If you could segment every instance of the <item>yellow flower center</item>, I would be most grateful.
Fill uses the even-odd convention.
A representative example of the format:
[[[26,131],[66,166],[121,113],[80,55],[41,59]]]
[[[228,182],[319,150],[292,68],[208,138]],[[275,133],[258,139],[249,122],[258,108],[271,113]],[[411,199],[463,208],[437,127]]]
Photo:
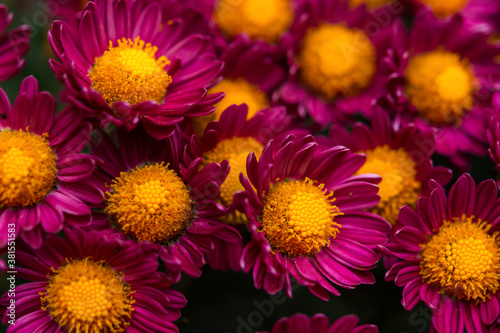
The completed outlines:
[[[367,7],[371,10],[373,10],[392,3],[395,1],[393,0],[349,0],[349,4],[351,8],[355,8],[359,6],[364,3],[366,3]]]
[[[321,95],[327,100],[333,100],[337,94],[348,96],[357,95],[369,86],[376,70],[376,52],[374,46],[363,31],[356,29],[351,29],[339,24],[323,24],[308,30],[303,40],[302,48],[298,58],[302,79],[307,86]]]
[[[157,163],[153,165],[139,166],[128,172],[122,172],[119,177],[114,179],[110,191],[106,193],[107,199],[107,206],[105,210],[124,233],[129,235],[140,241],[147,241],[164,243],[181,234],[187,227],[193,215],[193,203],[188,189],[180,177],[166,165]]]
[[[399,210],[402,206],[407,205],[411,207],[415,207],[418,199],[421,187],[421,183],[415,179],[416,175],[416,169],[415,164],[410,158],[407,152],[402,148],[396,149],[392,149],[386,144],[364,152],[367,156],[365,164],[358,170],[356,174],[374,173],[379,175],[383,178],[379,184],[379,194],[381,198],[378,204],[372,211],[381,216],[394,225],[397,221]]]
[[[222,79],[217,85],[208,90],[208,94],[224,92],[225,96],[221,101],[215,104],[216,110],[212,114],[200,117],[193,118],[194,132],[201,136],[209,122],[214,121],[218,121],[223,111],[229,106],[234,104],[238,105],[246,103],[248,107],[247,120],[254,116],[257,112],[265,108],[269,107],[269,102],[264,92],[256,85],[250,83],[245,79],[240,77],[234,80],[226,78]]]
[[[0,131],[0,207],[10,207],[25,206],[35,204],[41,201],[51,189],[55,182],[57,170],[56,165],[56,156],[49,145],[46,135],[41,137],[28,131],[8,130]]]
[[[430,7],[433,13],[436,17],[443,18],[456,14],[464,8],[468,1],[466,0],[452,0],[448,1],[436,0],[417,0],[421,3]]]
[[[437,50],[420,54],[410,59],[406,74],[407,82],[406,91],[410,101],[417,109],[419,114],[435,124],[455,123],[459,123],[464,112],[470,109],[474,105],[473,97],[476,87],[476,80],[471,67],[466,59],[460,59],[460,55],[439,49]]]
[[[290,0],[276,0],[272,1],[260,0],[242,0],[238,1],[230,0],[220,0],[215,8],[214,17],[215,22],[224,34],[233,37],[241,33],[246,33],[251,39],[263,39],[270,43],[275,43],[279,38],[291,25],[293,18],[293,11],[291,5]]]
[[[131,306],[135,301],[131,295],[130,286],[122,280],[122,275],[104,263],[92,261],[91,257],[68,262],[57,270],[53,270],[55,274],[51,276],[49,285],[41,295],[42,310],[48,311],[52,319],[67,332],[123,332],[129,324],[128,320],[135,309]]]
[[[313,255],[329,245],[331,239],[335,238],[341,226],[334,221],[335,216],[342,215],[337,206],[333,205],[333,192],[327,193],[323,183],[316,187],[315,181],[306,178],[305,180],[280,182],[273,185],[263,201],[263,207],[260,218],[262,224],[261,228],[274,251],[282,252],[290,256]]]
[[[246,177],[246,162],[248,154],[253,153],[259,158],[263,149],[263,145],[258,141],[252,137],[234,137],[220,141],[214,149],[204,154],[203,158],[202,167],[214,162],[219,163],[226,159],[230,166],[230,172],[220,188],[221,194],[219,200],[223,205],[228,206],[233,202],[233,197],[236,192],[244,189],[240,182],[239,176],[242,172]],[[246,221],[241,214],[235,213],[230,215],[223,219],[226,222],[232,224],[240,224]]]
[[[100,93],[110,106],[119,101],[126,102],[132,105],[138,103],[150,100],[161,102],[166,92],[167,87],[172,80],[163,67],[171,63],[165,56],[160,56],[157,60],[155,57],[158,48],[148,43],[146,43],[138,37],[134,40],[123,38],[117,41],[118,46],[113,46],[112,41],[109,41],[109,49],[100,57],[96,57],[94,66],[90,69],[89,76],[92,82],[92,88]]]
[[[473,217],[462,216],[451,221],[445,221],[437,233],[427,243],[422,245],[422,258],[420,266],[420,274],[426,283],[438,286],[442,292],[462,300],[474,300],[478,302],[483,302],[487,300],[498,291],[500,275],[500,253],[497,233],[489,234],[490,225],[484,221],[473,222]]]

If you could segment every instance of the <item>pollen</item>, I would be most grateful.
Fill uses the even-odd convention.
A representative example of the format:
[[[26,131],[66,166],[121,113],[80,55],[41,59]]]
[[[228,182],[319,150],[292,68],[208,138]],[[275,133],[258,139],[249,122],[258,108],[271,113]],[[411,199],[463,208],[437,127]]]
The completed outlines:
[[[387,145],[383,145],[370,150],[365,151],[366,157],[366,163],[358,170],[356,174],[374,173],[379,175],[383,178],[378,185],[379,189],[380,201],[373,211],[394,225],[396,224],[399,210],[402,206],[407,205],[414,208],[418,200],[421,187],[421,182],[416,179],[416,167],[414,162],[410,158],[407,152],[402,148],[396,149],[392,149]]]
[[[435,16],[441,18],[445,18],[456,14],[462,10],[466,5],[468,0],[452,0],[448,1],[436,0],[417,0],[421,3],[430,7],[431,10]]]
[[[124,332],[129,323],[129,319],[134,309],[132,305],[135,301],[129,286],[122,278],[122,274],[115,271],[109,266],[102,262],[95,262],[90,257],[67,262],[57,270],[53,269],[54,273],[50,278],[50,282],[45,291],[40,293],[41,303],[41,309],[48,312],[51,318],[66,332],[72,333],[95,332]]]
[[[179,176],[172,170],[162,163],[157,163],[153,165],[139,166],[128,172],[122,172],[119,177],[114,179],[110,191],[106,192],[107,204],[105,210],[111,217],[113,222],[126,234],[139,241],[165,243],[179,235],[188,227],[193,215],[193,205],[188,188]]]
[[[339,24],[323,24],[317,27],[310,28],[305,35],[300,53],[297,58],[301,72],[301,77],[305,85],[328,101],[332,100],[339,94],[348,97],[357,95],[369,86],[376,71],[376,54],[374,46],[363,31],[356,29],[351,29]]]
[[[233,197],[237,191],[244,190],[240,182],[239,176],[242,172],[246,177],[246,164],[247,156],[253,152],[258,159],[263,151],[263,145],[258,141],[252,137],[234,137],[220,141],[214,149],[204,154],[202,163],[202,167],[214,162],[219,163],[226,159],[229,162],[230,170],[229,174],[220,188],[220,193],[219,202],[225,206],[229,206],[233,201]],[[241,214],[231,214],[222,220],[231,224],[241,224],[246,221]]]
[[[39,136],[28,131],[16,130],[5,130],[0,132],[0,207],[15,207],[32,205],[41,201],[52,188],[56,180],[57,169],[56,166],[56,156],[49,145],[47,138],[48,135]]]
[[[246,33],[251,39],[263,39],[270,43],[275,43],[285,31],[287,31],[291,24],[293,19],[293,12],[290,0],[276,0],[272,1],[260,0],[242,0],[238,1],[230,0],[220,0],[217,5],[214,12],[214,19],[219,28],[223,33],[232,38],[241,33]]]
[[[436,125],[447,124],[460,124],[462,115],[473,106],[473,97],[477,84],[472,68],[467,59],[461,59],[459,54],[453,53],[439,49],[437,50],[417,55],[410,59],[406,74],[407,81],[406,92],[410,101],[417,109],[420,115]]]
[[[421,245],[422,251],[422,259],[420,265],[420,274],[425,282],[437,286],[444,293],[464,301],[486,302],[499,289],[500,270],[500,257],[499,242],[497,232],[493,233],[489,232],[491,225],[484,221],[478,220],[474,221],[473,217],[462,216],[461,218],[455,218],[451,221],[445,221],[437,233],[429,239],[427,243]]]
[[[263,206],[260,216],[260,220],[262,224],[260,231],[265,233],[266,238],[274,251],[283,253],[291,257],[296,256],[310,256],[329,246],[331,239],[335,238],[342,226],[334,221],[335,216],[342,215],[338,207],[332,204],[334,201],[333,192],[327,192],[323,183],[317,186],[315,181],[306,178],[305,180],[279,182],[273,185],[262,202]]]
[[[365,3],[370,10],[373,10],[390,4],[394,2],[393,0],[349,0],[349,4],[351,8],[355,8],[359,6],[364,3]]]
[[[165,56],[155,57],[158,48],[136,37],[134,40],[123,38],[117,41],[118,46],[113,46],[112,41],[109,41],[109,49],[100,57],[96,57],[94,66],[90,69],[89,75],[93,89],[100,93],[110,106],[119,101],[126,102],[132,105],[149,100],[161,102],[166,93],[167,87],[172,80],[166,71],[165,66],[171,63]]]
[[[257,85],[249,83],[246,79],[240,77],[235,79],[224,78],[215,86],[208,90],[208,94],[220,93],[221,92],[225,93],[224,98],[219,102],[215,104],[215,111],[209,115],[193,118],[195,134],[196,132],[200,137],[210,121],[219,121],[221,113],[232,104],[239,105],[245,103],[248,107],[247,120],[253,117],[259,111],[270,106],[266,95]]]

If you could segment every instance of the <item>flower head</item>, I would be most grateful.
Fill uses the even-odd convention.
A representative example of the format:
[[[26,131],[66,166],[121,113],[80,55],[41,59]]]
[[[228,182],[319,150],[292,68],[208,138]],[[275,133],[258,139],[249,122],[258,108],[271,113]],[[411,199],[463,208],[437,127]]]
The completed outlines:
[[[186,304],[186,300],[179,292],[169,289],[171,283],[163,273],[158,272],[157,256],[150,250],[143,247],[130,247],[128,243],[107,238],[95,232],[84,232],[80,229],[65,229],[63,238],[51,235],[44,239],[43,245],[35,251],[21,243],[18,244],[16,259],[22,267],[17,268],[18,276],[28,281],[16,287],[16,321],[7,331],[82,332],[108,331],[113,332],[134,332],[143,329],[144,325],[156,332],[179,332],[173,323],[180,315],[180,309]],[[7,291],[0,299],[0,310],[6,324],[9,317],[5,316],[12,297]],[[162,318],[161,324],[153,321],[153,317]]]
[[[223,63],[215,58],[208,36],[202,34],[181,17],[166,19],[163,15],[158,2],[123,0],[89,2],[85,8],[77,28],[72,28],[69,24],[59,21],[54,22],[49,33],[49,42],[59,61],[51,60],[50,64],[57,77],[66,84],[65,100],[81,108],[87,117],[99,119],[122,126],[130,130],[141,121],[149,134],[160,139],[171,134],[175,124],[181,122],[185,116],[196,116],[208,114],[213,111],[212,105],[221,98],[222,94],[207,94],[206,89],[219,73]],[[108,27],[102,31],[95,27]]]
[[[404,226],[395,233],[393,240],[380,247],[385,253],[399,259],[389,270],[386,275],[386,280],[393,281],[400,287],[404,287],[402,304],[409,311],[421,300],[433,311],[432,323],[437,332],[463,332],[465,327],[466,331],[486,331],[486,327],[494,322],[500,314],[499,302],[500,254],[500,241],[498,237],[500,216],[497,208],[500,203],[497,186],[493,180],[484,181],[476,185],[469,174],[463,174],[451,188],[447,196],[442,187],[434,181],[430,181],[431,194],[429,198],[420,198],[416,211],[406,206],[401,209],[397,222]]]
[[[285,287],[286,294],[291,297],[290,275],[320,298],[329,299],[328,292],[337,295],[341,294],[333,285],[350,288],[363,283],[374,283],[373,277],[369,270],[375,267],[379,257],[375,250],[376,245],[386,242],[391,225],[380,217],[364,210],[374,207],[379,200],[376,183],[381,179],[376,176],[364,175],[352,176],[364,163],[364,156],[351,153],[349,149],[339,146],[319,152],[315,140],[309,135],[297,140],[292,134],[280,142],[272,140],[265,147],[259,160],[252,153],[247,160],[248,179],[240,177],[246,192],[239,193],[235,199],[240,205],[240,210],[246,214],[252,239],[245,247],[242,259],[243,270],[247,272],[253,269],[254,285],[273,294]],[[362,236],[370,234],[375,238]]]
[[[6,230],[9,221],[17,221],[16,231],[28,243],[35,248],[41,245],[43,232],[57,233],[63,228],[63,223],[82,225],[91,221],[89,204],[99,201],[99,195],[92,194],[95,189],[93,174],[96,162],[94,157],[79,152],[88,144],[91,132],[90,124],[83,121],[78,111],[69,106],[55,116],[55,100],[48,92],[38,92],[38,82],[32,77],[28,77],[22,83],[19,94],[12,107],[4,91],[0,90],[0,109],[3,115],[0,119],[0,139],[2,143],[0,151],[0,230]],[[6,245],[6,238],[1,238],[0,248]]]

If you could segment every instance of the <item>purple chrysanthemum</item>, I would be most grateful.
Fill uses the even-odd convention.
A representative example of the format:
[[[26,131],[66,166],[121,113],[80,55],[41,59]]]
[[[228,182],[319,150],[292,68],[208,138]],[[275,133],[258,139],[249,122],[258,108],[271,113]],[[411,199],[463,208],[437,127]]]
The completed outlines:
[[[383,71],[382,61],[388,49],[394,44],[398,45],[402,36],[401,22],[394,13],[385,18],[382,23],[377,20],[373,12],[368,11],[365,5],[351,9],[347,1],[337,0],[333,1],[310,0],[295,15],[301,18],[299,23],[290,30],[291,49],[288,53],[289,79],[277,90],[276,97],[286,103],[297,107],[298,114],[305,117],[307,113],[317,122],[323,126],[332,123],[346,122],[355,113],[365,113],[369,110],[373,100],[385,94],[384,83],[388,74]],[[395,8],[401,12],[404,7],[400,6]]]
[[[403,123],[414,123],[417,128],[423,131],[433,131],[436,135],[436,152],[446,156],[458,167],[466,168],[468,163],[464,155],[468,154],[484,156],[486,140],[484,121],[485,111],[489,106],[492,91],[500,89],[500,85],[495,78],[500,74],[500,65],[493,60],[500,52],[500,48],[487,43],[489,36],[480,29],[475,29],[464,24],[461,16],[457,15],[448,20],[442,21],[435,19],[430,11],[422,9],[415,18],[408,38],[402,43],[384,60],[393,73],[387,83],[389,92],[383,101],[388,104],[388,109],[398,110],[396,117]]]
[[[63,99],[77,106],[88,116],[105,120],[131,130],[141,121],[149,134],[159,139],[164,138],[171,134],[175,124],[181,122],[184,117],[206,115],[214,110],[212,105],[222,98],[222,94],[208,94],[206,89],[217,76],[222,68],[222,62],[215,58],[210,38],[192,26],[183,17],[165,18],[158,2],[123,0],[103,1],[97,0],[86,5],[77,29],[63,22],[59,21],[54,22],[48,36],[50,45],[60,62],[51,59],[50,65],[57,77],[64,82],[66,89],[63,95]]]
[[[500,93],[496,93],[492,100],[492,113],[488,119],[486,135],[488,140],[489,146],[489,153],[491,158],[495,164],[495,171],[500,174]],[[500,176],[497,181],[500,187]]]
[[[8,13],[8,9],[4,4],[0,4],[0,82],[4,81],[18,73],[24,67],[24,59],[21,59],[25,56],[29,49],[29,39],[31,30],[28,25],[23,25],[11,31],[5,32],[13,17],[13,13]]]
[[[0,89],[0,177],[0,229],[3,235],[8,235],[6,230],[8,223],[16,222],[16,233],[21,235],[22,239],[35,248],[39,247],[42,241],[43,231],[54,233],[59,232],[63,227],[63,223],[82,225],[88,223],[91,219],[89,204],[99,202],[99,195],[92,194],[95,190],[92,178],[96,163],[94,157],[80,153],[87,144],[91,133],[91,124],[82,121],[81,113],[71,107],[66,108],[56,115],[55,99],[47,92],[39,92],[38,83],[34,77],[28,77],[22,82],[19,93],[12,107],[6,94]],[[7,238],[3,236],[0,239],[0,249],[6,246]]]
[[[340,145],[320,152],[313,137],[308,135],[297,140],[292,134],[280,143],[273,140],[266,145],[258,162],[255,154],[250,154],[247,163],[247,177],[239,177],[246,191],[238,193],[235,200],[246,215],[252,239],[245,247],[241,262],[244,272],[253,271],[255,288],[262,288],[273,295],[285,287],[286,295],[292,296],[290,274],[300,284],[308,287],[311,292],[322,299],[329,299],[329,293],[336,295],[341,294],[333,285],[353,289],[356,285],[374,283],[374,278],[370,271],[376,266],[379,256],[375,250],[376,246],[385,243],[392,226],[381,217],[365,211],[374,207],[379,201],[377,182],[381,180],[376,174],[352,176],[365,162],[365,156],[351,153],[349,149]]]
[[[396,232],[392,241],[380,247],[383,252],[399,259],[387,272],[386,279],[403,288],[402,305],[410,311],[418,302],[423,301],[432,311],[432,324],[439,333],[462,333],[464,329],[468,332],[486,332],[488,326],[498,319],[500,314],[500,240],[498,236],[500,225],[500,200],[498,196],[498,188],[493,180],[486,180],[476,185],[470,174],[463,174],[451,188],[447,196],[443,188],[434,181],[430,181],[431,194],[429,198],[419,198],[416,211],[406,206],[401,209],[397,222],[404,227]]]
[[[192,276],[198,276],[202,273],[200,269],[205,263],[205,254],[213,250],[214,242],[240,242],[240,236],[234,228],[218,220],[222,213],[216,202],[220,194],[219,188],[229,172],[228,161],[208,164],[201,171],[202,157],[185,162],[183,154],[184,143],[177,129],[169,140],[158,141],[149,136],[140,125],[130,132],[118,128],[115,138],[105,135],[101,144],[94,147],[93,152],[102,162],[98,172],[101,176],[101,188],[105,193],[94,213],[94,220],[87,228],[96,229],[122,239],[131,239],[138,243],[154,247],[165,264],[169,275],[175,281],[180,280],[180,269]]]
[[[379,188],[380,201],[373,211],[383,217],[395,226],[400,208],[405,205],[415,208],[419,196],[429,196],[428,180],[433,179],[444,186],[452,179],[451,170],[444,167],[434,167],[431,158],[435,150],[435,134],[429,131],[425,132],[419,130],[412,124],[408,124],[399,128],[391,122],[387,112],[376,106],[371,119],[371,126],[361,123],[355,123],[350,134],[344,126],[332,125],[328,138],[320,141],[329,148],[335,145],[344,145],[354,152],[367,154],[367,159],[365,163],[357,173],[372,173],[379,174],[383,180],[378,184]]]
[[[178,332],[177,326],[172,323],[180,317],[180,309],[185,306],[186,300],[182,294],[177,291],[169,289],[171,282],[163,273],[158,272],[158,263],[156,254],[149,249],[131,246],[127,243],[107,238],[94,232],[84,232],[79,229],[65,228],[64,233],[65,238],[51,235],[45,238],[42,246],[35,251],[21,243],[17,244],[16,260],[22,266],[16,268],[16,277],[29,281],[16,286],[15,296],[5,293],[0,300],[0,313],[4,325],[14,318],[14,324],[9,326],[6,332],[45,332],[49,333],[62,332]],[[15,305],[14,316],[9,316],[11,303]]]
[[[378,333],[378,328],[374,325],[362,325],[358,326],[359,318],[355,315],[347,315],[339,318],[330,325],[328,317],[323,314],[317,314],[310,318],[303,314],[296,314],[290,317],[284,317],[274,324],[271,332],[264,331],[256,333]]]

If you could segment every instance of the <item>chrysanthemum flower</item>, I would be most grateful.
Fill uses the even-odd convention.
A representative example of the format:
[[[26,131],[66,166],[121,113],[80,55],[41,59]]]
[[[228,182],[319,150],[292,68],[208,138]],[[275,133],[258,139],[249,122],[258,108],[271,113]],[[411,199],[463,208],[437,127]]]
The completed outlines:
[[[328,317],[323,314],[317,314],[310,318],[303,314],[296,314],[290,317],[284,317],[274,324],[271,332],[264,331],[256,333],[378,333],[378,328],[374,325],[362,325],[358,326],[359,318],[355,315],[348,315],[341,317],[331,324],[330,326]]]
[[[291,135],[280,143],[273,140],[266,145],[258,161],[254,153],[247,160],[247,177],[239,177],[246,191],[236,194],[235,201],[241,205],[239,209],[246,214],[252,239],[245,247],[241,262],[244,272],[253,271],[255,288],[262,288],[273,295],[284,287],[287,295],[292,296],[290,274],[302,285],[307,286],[312,293],[323,299],[329,299],[329,292],[335,295],[341,294],[333,285],[353,289],[356,285],[374,283],[373,275],[368,271],[376,266],[379,256],[375,251],[376,245],[385,243],[392,226],[380,216],[364,211],[374,207],[379,201],[377,182],[381,180],[376,174],[352,176],[365,162],[365,156],[351,153],[349,149],[339,146],[318,152],[317,144],[311,135],[298,139]]]
[[[399,7],[402,5],[401,1],[393,0],[348,0],[349,4],[351,8],[355,8],[359,6],[366,5],[369,10],[374,11],[387,8],[388,7],[392,7],[388,13],[390,15],[399,14],[403,12]]]
[[[19,93],[12,107],[6,94],[0,88],[0,231],[7,236],[6,228],[8,223],[16,222],[16,233],[20,234],[23,240],[35,248],[40,246],[42,241],[42,230],[52,233],[59,232],[63,227],[63,222],[80,225],[88,223],[91,218],[88,204],[98,202],[100,196],[92,194],[95,189],[92,178],[96,163],[92,156],[80,153],[87,144],[91,133],[91,125],[83,121],[79,112],[70,106],[56,115],[55,99],[48,92],[39,92],[38,83],[34,77],[28,77],[22,82]],[[0,249],[6,245],[7,238],[3,236],[0,239]]]
[[[392,43],[399,43],[401,29],[396,29],[401,23],[398,19],[389,20],[383,25],[379,24],[370,11],[364,5],[351,10],[347,1],[337,0],[331,1],[311,0],[308,6],[302,7],[303,11],[295,14],[301,18],[301,24],[291,29],[290,35],[293,40],[292,52],[288,52],[289,60],[289,79],[279,89],[277,93],[283,102],[297,106],[300,116],[308,114],[317,122],[324,126],[332,122],[343,122],[354,113],[369,110],[373,100],[383,95],[385,91],[384,83],[386,76],[381,69],[381,61]]]
[[[478,25],[480,24],[484,25],[485,24],[492,30],[499,26],[498,18],[498,14],[500,11],[500,3],[495,0],[453,0],[449,1],[429,0],[416,0],[411,2],[417,11],[423,7],[431,11],[436,18],[444,20],[448,19],[458,14],[464,17],[464,19],[472,24]],[[485,29],[482,25],[481,29]]]
[[[463,174],[451,188],[447,197],[443,188],[434,181],[430,181],[431,194],[429,198],[419,198],[416,211],[406,206],[401,209],[398,222],[403,228],[395,233],[394,240],[380,247],[386,254],[394,256],[399,259],[386,274],[386,280],[395,282],[397,286],[403,287],[402,305],[409,311],[421,300],[432,310],[432,324],[438,332],[455,333],[470,332],[486,332],[488,326],[500,317],[500,241],[498,237],[500,217],[500,201],[494,180],[487,180],[476,185],[470,174]]]
[[[491,92],[500,88],[494,77],[500,75],[500,65],[495,63],[494,56],[500,53],[500,48],[487,44],[488,34],[465,27],[460,15],[446,21],[436,20],[429,11],[423,10],[415,17],[407,45],[403,42],[391,57],[386,57],[386,64],[392,63],[391,68],[394,72],[388,82],[390,92],[385,101],[390,103],[390,109],[399,110],[398,116],[402,123],[414,122],[419,130],[426,131],[430,130],[436,132],[436,152],[449,157],[452,162],[460,167],[466,167],[467,161],[463,155],[467,153],[479,156],[484,155],[486,142],[484,122],[485,111],[491,98]]]
[[[15,325],[10,325],[7,332],[147,332],[179,332],[173,322],[180,317],[180,310],[186,303],[184,296],[177,291],[169,289],[171,283],[164,274],[158,272],[158,263],[156,254],[149,250],[139,247],[132,247],[126,243],[104,237],[96,233],[87,233],[77,229],[64,229],[64,238],[51,235],[46,238],[41,248],[35,251],[18,242],[17,246],[16,260],[23,267],[18,267],[16,276],[28,281],[16,286],[16,297],[9,297],[9,293],[5,293],[0,300],[0,311],[5,325],[9,319],[8,315],[10,302],[15,300]]]
[[[178,131],[174,133],[169,141],[158,141],[147,135],[140,125],[130,133],[122,129],[117,130],[116,145],[110,136],[105,136],[102,143],[94,148],[94,154],[103,160],[99,173],[103,176],[101,184],[106,192],[98,211],[94,212],[94,220],[87,228],[97,229],[118,238],[128,239],[154,247],[165,264],[169,274],[174,281],[180,279],[180,269],[192,276],[198,276],[202,273],[200,269],[205,263],[204,254],[213,250],[214,239],[230,242],[240,242],[240,236],[234,228],[218,220],[222,213],[215,203],[220,193],[219,188],[229,172],[228,161],[210,164],[201,169],[202,158],[193,159],[190,164],[184,164],[183,153],[184,144]]]
[[[434,167],[431,158],[435,149],[435,138],[432,132],[420,132],[413,124],[406,125],[398,129],[391,122],[387,113],[382,108],[375,108],[370,126],[360,123],[354,124],[351,135],[344,127],[336,125],[332,126],[329,136],[323,143],[330,147],[336,145],[343,145],[358,153],[366,154],[366,161],[356,174],[373,173],[380,175],[382,179],[378,186],[381,199],[372,212],[380,215],[395,226],[400,208],[405,205],[415,208],[419,197],[429,195],[428,182],[431,178],[444,186],[451,180],[451,171],[444,167]]]
[[[11,22],[13,15],[12,13],[8,13],[8,9],[4,4],[0,4],[0,82],[4,81],[18,73],[24,67],[24,59],[21,59],[25,56],[29,49],[29,39],[31,30],[28,25],[23,25],[13,30],[6,32],[7,28]]]
[[[167,20],[162,15],[162,11],[158,2],[147,3],[143,0],[124,0],[99,1],[87,3],[77,29],[61,21],[54,22],[48,36],[51,47],[60,61],[51,60],[50,64],[57,77],[64,82],[66,89],[63,95],[64,100],[76,105],[88,116],[100,118],[131,130],[141,121],[149,134],[159,139],[170,135],[176,123],[181,122],[185,116],[194,116],[205,115],[213,111],[212,105],[221,99],[221,94],[207,94],[206,89],[218,75],[222,67],[222,62],[216,59],[209,37],[201,34],[193,27],[189,26],[181,17]]]
[[[223,76],[222,80],[208,90],[209,94],[220,93],[226,94],[223,99],[215,105],[216,109],[214,113],[206,116],[189,118],[193,121],[193,128],[196,133],[201,136],[208,123],[214,120],[219,120],[221,113],[228,107],[234,104],[238,105],[245,103],[248,107],[248,112],[247,117],[251,118],[260,110],[270,107],[272,103],[271,98],[272,93],[277,86],[283,82],[286,72],[285,66],[280,62],[282,58],[276,50],[263,41],[251,41],[246,35],[239,35],[231,42],[227,46],[219,57],[224,63]]]

